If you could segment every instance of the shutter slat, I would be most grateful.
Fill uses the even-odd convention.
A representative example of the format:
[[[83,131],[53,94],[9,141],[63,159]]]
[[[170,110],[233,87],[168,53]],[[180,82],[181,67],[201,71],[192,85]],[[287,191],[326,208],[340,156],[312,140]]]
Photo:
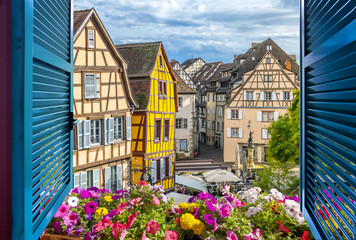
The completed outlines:
[[[117,190],[123,189],[122,188],[122,165],[118,165],[116,166],[117,172]]]
[[[93,172],[93,187],[101,188],[100,187],[100,170],[98,169],[94,169]]]
[[[57,161],[53,161],[52,163],[48,161],[44,162],[49,164],[50,165],[42,166],[45,164],[41,164],[37,163],[36,166],[34,163],[33,166],[33,173],[35,177],[32,179],[32,183],[34,184],[42,178],[47,172],[43,171],[43,169],[50,169],[54,167],[54,166],[58,164],[58,162]],[[59,157],[63,154],[64,155],[68,155],[68,150],[64,152],[64,153],[60,151],[57,151],[54,155],[50,156],[54,159],[58,158]],[[62,160],[59,160],[62,162],[63,158]]]

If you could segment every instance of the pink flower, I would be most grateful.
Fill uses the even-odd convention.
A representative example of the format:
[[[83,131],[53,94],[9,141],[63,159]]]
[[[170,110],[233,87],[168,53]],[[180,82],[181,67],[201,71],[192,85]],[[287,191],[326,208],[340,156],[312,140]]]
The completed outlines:
[[[150,195],[153,197],[153,201],[152,199],[153,203],[154,204],[158,206],[160,205],[160,202],[158,198],[153,194]]]
[[[220,206],[219,211],[220,216],[223,218],[230,216],[230,214],[231,206],[228,204],[224,204]]]
[[[76,214],[71,211],[69,211],[69,213],[61,219],[63,219],[63,221],[64,225],[68,226],[70,225],[75,226],[77,224],[78,220],[78,218],[79,218],[77,214]]]
[[[119,204],[116,209],[117,212],[116,215],[119,215],[125,210],[128,203],[126,202],[122,202],[124,203]]]
[[[128,217],[127,228],[130,228],[132,225],[136,220],[136,218],[138,214],[138,212],[135,212],[135,213],[131,215]]]
[[[116,221],[112,226],[112,233],[115,239],[117,236],[117,234],[125,230],[126,230],[127,227],[126,224],[121,224],[117,222],[119,221]]]
[[[148,185],[146,181],[140,181],[138,182],[140,186],[144,186]]]
[[[126,229],[122,231],[119,238],[121,240],[123,240],[128,233],[128,232]]]
[[[62,204],[59,208],[54,216],[55,218],[59,217],[63,217],[62,218],[67,215],[68,212],[70,208],[70,206],[65,204]]]
[[[106,218],[102,219],[102,220],[98,222],[98,224],[94,226],[94,232],[96,233],[101,231],[111,226],[111,221],[109,219],[105,219]]]
[[[160,227],[160,226],[157,221],[155,221],[151,219],[150,221],[146,223],[145,229],[147,232],[147,233],[153,234],[151,235],[155,235],[159,229]]]
[[[253,232],[249,233],[249,234],[244,236],[244,240],[262,240],[262,234],[260,229],[254,229]]]
[[[241,201],[237,200],[239,199],[234,199],[232,203],[232,205],[234,208],[239,207],[244,207],[245,205],[245,203]]]
[[[227,232],[227,235],[226,240],[238,240],[238,238],[234,232],[229,230],[227,230],[226,234]]]
[[[143,231],[145,232],[143,232],[141,240],[147,240],[146,234],[146,230]]]
[[[129,202],[132,206],[136,205],[137,203],[141,201],[142,198],[140,197],[138,197],[134,199]]]
[[[210,211],[213,212],[214,212],[215,209],[211,202],[207,201],[205,203]]]
[[[89,202],[85,204],[84,209],[85,213],[87,214],[91,214],[95,212],[97,207],[97,203],[93,202]]]
[[[165,239],[163,240],[177,240],[177,236],[178,236],[177,232],[176,232],[173,230],[169,231],[171,230],[166,230],[165,233]]]

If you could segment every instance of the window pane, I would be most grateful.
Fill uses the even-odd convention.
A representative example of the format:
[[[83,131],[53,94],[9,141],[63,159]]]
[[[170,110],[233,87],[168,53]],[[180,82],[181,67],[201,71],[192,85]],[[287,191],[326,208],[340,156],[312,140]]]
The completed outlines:
[[[273,121],[274,119],[274,112],[269,112],[269,121]]]
[[[268,113],[267,112],[263,112],[263,121],[268,121]]]

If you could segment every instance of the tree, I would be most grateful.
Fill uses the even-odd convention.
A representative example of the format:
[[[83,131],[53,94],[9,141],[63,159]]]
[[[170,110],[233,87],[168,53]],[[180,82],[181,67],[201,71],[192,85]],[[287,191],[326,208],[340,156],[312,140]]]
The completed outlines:
[[[273,160],[278,162],[285,163],[289,162],[292,163],[299,164],[299,101],[299,90],[293,91],[293,100],[292,105],[288,108],[287,112],[284,116],[280,116],[278,120],[272,123],[268,130],[271,136],[269,143],[269,147],[267,151],[267,159]]]

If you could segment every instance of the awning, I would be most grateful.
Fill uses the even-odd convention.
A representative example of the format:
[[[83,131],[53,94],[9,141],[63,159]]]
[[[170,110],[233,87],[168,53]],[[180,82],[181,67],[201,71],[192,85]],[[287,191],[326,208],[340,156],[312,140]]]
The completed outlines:
[[[166,195],[169,198],[167,199],[173,198],[173,199],[176,205],[177,204],[184,202],[188,202],[188,200],[193,196],[178,193],[174,192],[171,192]]]
[[[176,175],[175,177],[176,181],[176,183],[182,185],[198,190],[203,191],[207,191],[206,185],[202,183],[195,180],[190,179],[185,177]]]

